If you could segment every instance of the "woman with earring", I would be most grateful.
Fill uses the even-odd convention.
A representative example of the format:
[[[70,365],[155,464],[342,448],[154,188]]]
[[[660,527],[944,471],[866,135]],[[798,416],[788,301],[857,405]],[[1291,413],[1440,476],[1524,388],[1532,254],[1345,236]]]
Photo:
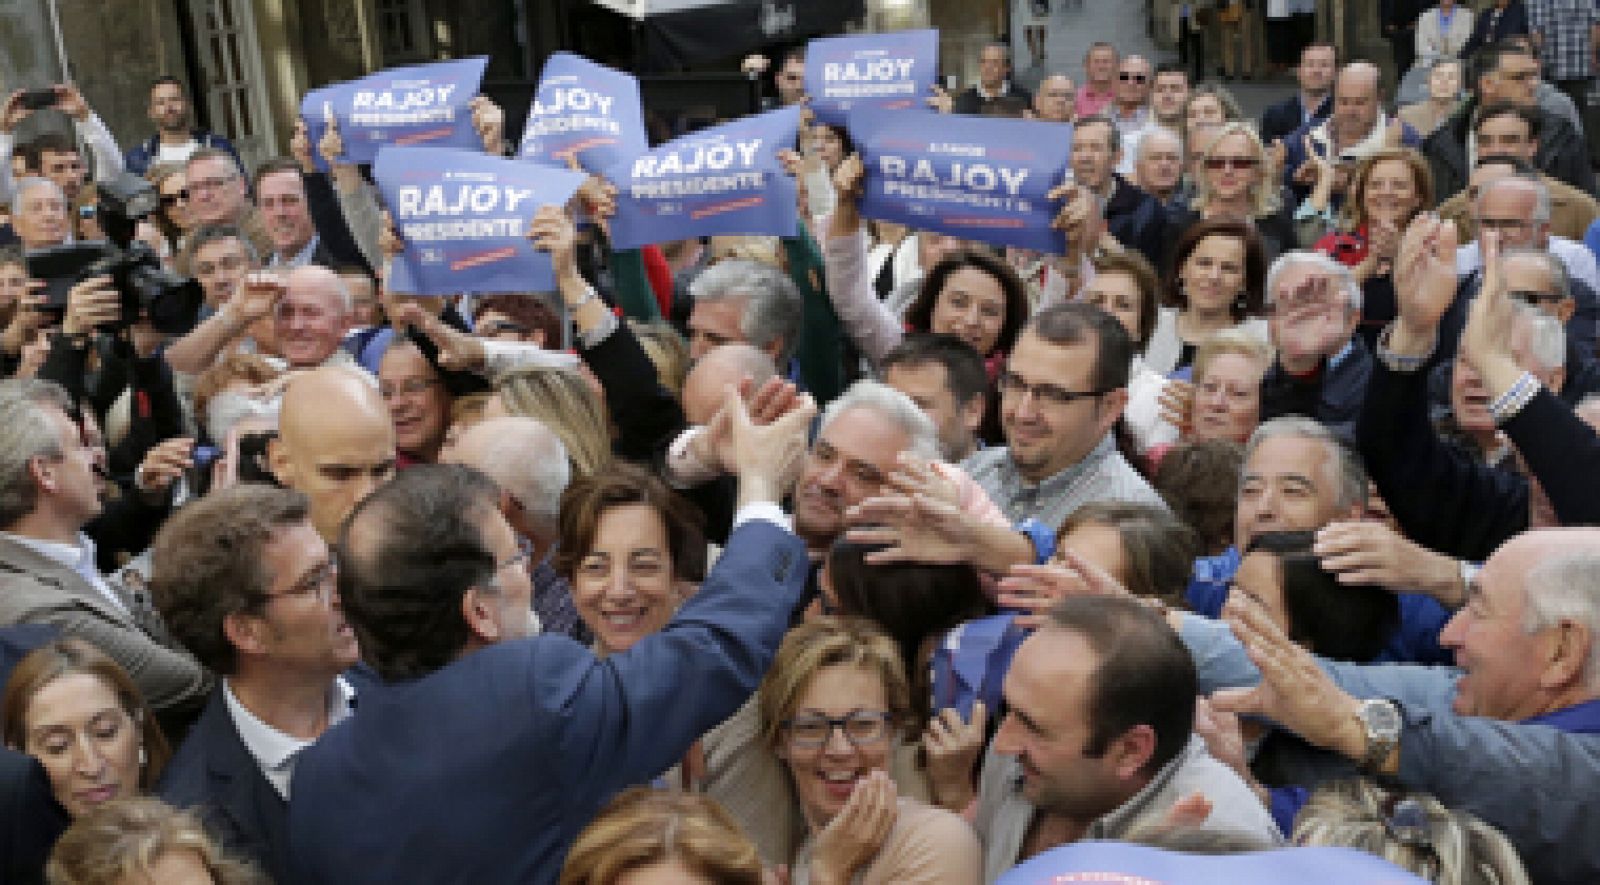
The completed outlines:
[[[1194,195],[1187,203],[1174,205],[1170,210],[1172,229],[1183,230],[1197,220],[1230,218],[1250,222],[1260,235],[1268,264],[1283,251],[1298,248],[1294,225],[1266,150],[1252,127],[1248,123],[1230,122],[1222,125],[1203,147],[1198,161]]]
[[[1145,350],[1145,366],[1166,376],[1192,365],[1198,346],[1214,333],[1227,328],[1240,327],[1264,342],[1268,340],[1267,321],[1262,317],[1266,264],[1261,238],[1249,222],[1231,219],[1204,219],[1191,224],[1177,242],[1167,280],[1167,305],[1158,312],[1155,328]]]
[[[0,699],[0,736],[8,747],[36,757],[45,769],[58,802],[74,819],[111,800],[140,794],[154,785],[170,755],[169,745],[131,678],[117,663],[89,643],[76,639],[59,639],[32,651],[14,668]]]

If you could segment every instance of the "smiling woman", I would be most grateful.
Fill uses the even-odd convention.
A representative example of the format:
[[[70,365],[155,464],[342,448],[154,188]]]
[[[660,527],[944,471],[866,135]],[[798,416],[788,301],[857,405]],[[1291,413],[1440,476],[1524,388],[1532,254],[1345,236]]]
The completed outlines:
[[[128,674],[114,661],[81,639],[62,639],[28,653],[12,672],[0,704],[0,735],[7,746],[36,757],[45,768],[57,800],[74,819],[110,800],[137,795],[154,784],[171,753],[158,725]]]
[[[887,772],[891,751],[912,723],[909,688],[897,645],[865,620],[822,617],[797,626],[785,638],[759,692],[762,732],[767,744],[785,764],[808,834],[792,865],[791,883],[945,883],[965,885],[979,881],[979,847],[971,828],[958,815],[906,798],[899,798]]]

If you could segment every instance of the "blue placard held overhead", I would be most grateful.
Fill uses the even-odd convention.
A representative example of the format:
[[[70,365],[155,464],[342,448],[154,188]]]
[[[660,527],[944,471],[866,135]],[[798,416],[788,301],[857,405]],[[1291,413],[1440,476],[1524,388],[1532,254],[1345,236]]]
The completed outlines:
[[[468,105],[478,94],[488,58],[473,58],[392,68],[355,80],[310,91],[302,100],[300,112],[308,127],[313,152],[319,167],[324,165],[316,149],[330,117],[335,120],[344,145],[343,162],[371,164],[382,146],[418,146],[481,149],[481,141],[473,126]]]
[[[586,174],[487,155],[482,152],[450,149],[389,147],[381,151],[372,170],[405,249],[392,268],[389,284],[394,291],[425,295],[542,290],[555,288],[550,257],[534,248],[527,237],[528,224],[541,205],[565,205],[585,179]]]
[[[606,176],[618,187],[617,210],[609,225],[612,245],[619,250],[699,236],[733,234],[794,236],[798,217],[796,185],[778,159],[778,151],[794,147],[801,109],[790,107],[740,119],[674,140],[632,160],[617,164]]]
[[[600,171],[644,153],[648,147],[639,89],[635,77],[570,53],[562,52],[552,55],[545,65],[529,111],[518,155],[525,159],[566,168],[571,156],[586,170]]]
[[[861,110],[851,114],[849,131],[866,168],[862,215],[969,239],[1060,254],[1065,250],[1064,234],[1050,226],[1060,206],[1047,199],[1048,192],[1062,181],[1068,167],[1072,131],[1069,125],[1003,118],[949,115],[918,111],[884,112]]]
[[[851,111],[923,109],[936,81],[938,66],[938,30],[918,30],[815,39],[809,42],[806,51],[805,84],[810,106],[820,122],[844,126]]]

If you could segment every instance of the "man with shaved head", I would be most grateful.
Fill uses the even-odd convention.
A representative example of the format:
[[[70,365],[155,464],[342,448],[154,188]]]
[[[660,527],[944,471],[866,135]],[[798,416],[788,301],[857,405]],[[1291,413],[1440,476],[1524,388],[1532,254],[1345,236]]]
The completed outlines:
[[[311,520],[320,535],[330,542],[336,538],[343,518],[363,499],[393,475],[396,461],[394,428],[384,402],[370,380],[358,367],[331,366],[311,370],[293,380],[286,388],[280,413],[278,436],[271,441],[268,452],[269,468],[281,484],[305,494],[309,500]]]
[[[1354,62],[1343,67],[1335,79],[1332,112],[1328,119],[1308,121],[1284,139],[1285,155],[1284,178],[1303,200],[1315,180],[1315,168],[1308,163],[1305,144],[1308,140],[1319,155],[1333,161],[1336,165],[1353,167],[1356,162],[1385,147],[1418,147],[1421,142],[1420,135],[1410,125],[1388,115],[1383,109],[1385,101],[1380,89],[1381,71],[1369,62]]]
[[[547,559],[558,541],[560,500],[571,476],[566,448],[554,433],[537,419],[511,416],[486,419],[469,426],[441,456],[441,463],[455,463],[475,468],[495,482],[500,491],[499,510],[530,552],[533,613],[538,617],[543,632],[563,633],[586,645],[592,637],[579,618],[566,580],[557,574]]]
[[[750,378],[752,391],[777,374],[775,361],[765,352],[747,343],[734,343],[720,346],[709,351],[697,361],[685,378],[681,399],[686,419],[691,425],[702,425],[708,423],[724,403],[727,387],[738,385],[743,378]]]

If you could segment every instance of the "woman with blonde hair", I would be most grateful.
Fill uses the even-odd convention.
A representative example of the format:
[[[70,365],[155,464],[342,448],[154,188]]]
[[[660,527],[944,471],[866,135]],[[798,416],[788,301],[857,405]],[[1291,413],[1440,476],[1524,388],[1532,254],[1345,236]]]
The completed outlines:
[[[268,881],[249,863],[227,856],[191,813],[179,811],[151,798],[130,798],[107,803],[75,822],[57,842],[45,872],[49,885],[145,885],[149,883],[182,883],[186,885],[264,885]]]
[[[1374,854],[1439,885],[1525,885],[1531,881],[1514,847],[1499,830],[1468,813],[1447,808],[1430,794],[1394,792],[1367,779],[1331,782],[1318,787],[1296,817],[1292,840],[1298,845],[1348,847]]]
[[[106,654],[83,640],[68,638],[47,643],[26,655],[12,671],[0,700],[0,737],[8,747],[35,757],[44,767],[58,802],[75,819],[114,799],[135,796],[154,785],[171,753],[159,725],[127,672]]]
[[[568,853],[558,885],[642,885],[760,885],[764,881],[762,863],[755,847],[723,808],[703,795],[635,787],[618,795],[578,836]]]
[[[1182,230],[1200,219],[1232,219],[1250,222],[1261,236],[1268,263],[1278,254],[1297,247],[1298,239],[1267,152],[1251,124],[1236,121],[1222,124],[1200,149],[1195,168],[1193,196],[1187,202],[1174,205],[1171,210],[1173,230]]]
[[[535,367],[515,371],[500,379],[496,387],[496,394],[484,410],[484,417],[522,416],[538,419],[560,438],[566,449],[575,477],[592,475],[604,469],[613,460],[609,414],[605,404],[588,379],[575,370],[546,367]]]
[[[185,165],[175,163],[163,163],[152,166],[144,176],[157,190],[160,208],[150,218],[165,239],[171,252],[179,255],[183,236],[195,227],[195,220],[189,211],[189,194],[187,186]]]
[[[913,717],[909,685],[898,645],[865,619],[821,617],[796,626],[785,638],[758,692],[763,741],[787,768],[791,790],[807,834],[791,865],[793,885],[815,883],[943,883],[969,885],[980,880],[981,855],[976,837],[967,822],[952,812],[898,795],[888,772],[893,748],[921,725]]]

